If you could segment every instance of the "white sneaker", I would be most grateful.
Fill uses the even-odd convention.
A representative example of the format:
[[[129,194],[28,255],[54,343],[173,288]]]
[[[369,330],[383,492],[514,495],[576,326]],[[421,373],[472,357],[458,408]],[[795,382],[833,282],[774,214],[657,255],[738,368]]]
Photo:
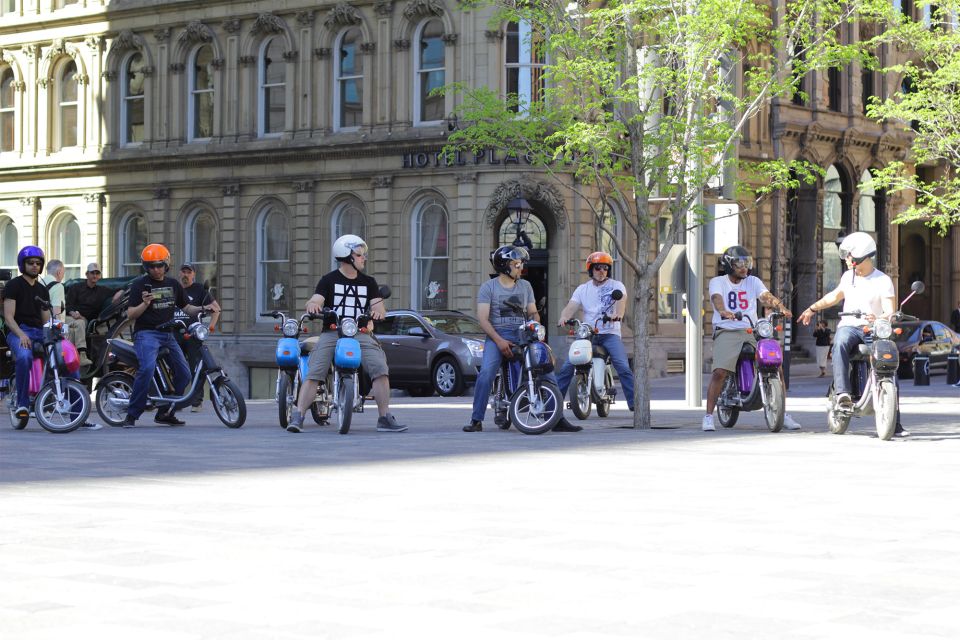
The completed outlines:
[[[797,430],[801,429],[801,424],[792,418],[789,414],[785,414],[784,419],[784,427],[788,430]]]
[[[103,426],[97,423],[89,422],[85,422],[81,427],[81,428],[92,431],[99,430],[103,428]]]
[[[702,431],[715,431],[714,422],[714,418],[712,414],[708,415],[705,415],[702,422]]]

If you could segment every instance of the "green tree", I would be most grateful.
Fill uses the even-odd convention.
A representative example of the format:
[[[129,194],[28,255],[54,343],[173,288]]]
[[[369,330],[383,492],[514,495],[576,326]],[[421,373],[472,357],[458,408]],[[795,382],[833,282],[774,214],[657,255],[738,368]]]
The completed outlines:
[[[855,46],[840,46],[837,36],[842,25],[860,11],[862,20],[873,12],[864,1],[796,0],[774,10],[768,4],[747,0],[610,0],[603,2],[556,0],[479,0],[462,4],[469,6],[494,5],[493,29],[507,21],[529,25],[536,36],[530,43],[545,61],[541,99],[532,101],[480,87],[448,86],[457,93],[457,116],[467,126],[450,136],[447,152],[497,147],[524,154],[566,188],[579,192],[593,211],[597,226],[616,244],[620,257],[634,275],[631,316],[634,335],[635,427],[650,427],[649,362],[650,331],[658,272],[676,238],[689,225],[703,224],[705,213],[699,202],[704,189],[726,174],[727,180],[745,170],[752,178],[752,191],[744,197],[751,202],[812,175],[808,166],[775,160],[747,168],[737,167],[733,151],[747,121],[775,96],[791,96],[804,72],[847,62],[858,53]],[[632,242],[621,242],[605,223],[614,202],[628,205],[624,227]],[[670,221],[665,243],[659,246],[657,222],[664,216]]]
[[[921,220],[944,235],[960,218],[960,90],[960,1],[948,0],[936,3],[918,2],[918,10],[922,17],[918,22],[896,13],[886,30],[875,39],[874,46],[889,45],[908,60],[904,63],[886,66],[881,70],[901,79],[901,90],[883,101],[875,100],[868,108],[868,116],[889,124],[912,136],[910,159],[891,163],[875,174],[872,185],[890,192],[904,191],[912,193],[914,202],[893,221],[898,223]],[[935,168],[925,180],[913,172],[913,165],[929,165]]]

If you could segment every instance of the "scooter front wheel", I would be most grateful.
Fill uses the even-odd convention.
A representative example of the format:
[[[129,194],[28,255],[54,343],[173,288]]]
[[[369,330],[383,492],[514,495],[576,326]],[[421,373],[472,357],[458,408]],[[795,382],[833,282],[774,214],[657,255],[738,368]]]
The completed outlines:
[[[214,411],[225,426],[235,429],[240,427],[244,424],[246,416],[246,408],[244,399],[240,390],[231,380],[221,377],[214,382],[212,391]]]
[[[725,403],[725,398],[737,397],[739,392],[732,374],[727,376],[724,386],[721,391],[720,398],[716,405],[717,419],[721,426],[725,428],[732,428],[736,423],[738,419],[740,411],[738,407],[731,406]]]
[[[542,381],[534,384],[535,397],[531,399],[528,395],[528,388],[525,383],[516,390],[510,400],[509,411],[510,419],[519,431],[527,435],[540,435],[553,428],[562,416],[562,405],[563,399],[557,386],[550,382]]]
[[[111,426],[118,427],[122,426],[126,417],[132,392],[134,378],[128,374],[120,372],[114,372],[104,377],[97,386],[96,397],[96,409],[102,420]]]
[[[283,373],[280,377],[277,393],[279,420],[280,427],[285,429],[292,419],[292,411],[296,404],[297,394],[297,390],[294,382],[289,374]]]
[[[761,382],[766,398],[763,408],[766,423],[770,431],[775,433],[781,431],[784,423],[785,409],[785,400],[783,387],[779,378],[774,376],[765,377]]]
[[[79,381],[69,378],[60,378],[60,390],[58,394],[56,382],[52,380],[46,383],[37,394],[34,404],[34,409],[37,420],[43,428],[52,433],[67,433],[75,430],[87,420],[90,410],[90,399],[88,391]]]
[[[585,420],[589,418],[591,412],[592,402],[589,377],[585,374],[577,374],[574,378],[569,388],[568,393],[571,408],[575,416],[581,420]]]
[[[342,435],[348,434],[350,428],[353,415],[353,409],[355,401],[355,387],[353,378],[349,376],[343,376],[339,378],[337,393],[337,418],[339,433]]]
[[[883,379],[878,381],[875,399],[875,419],[877,435],[881,440],[888,441],[894,436],[896,425],[896,412],[898,401],[896,385],[892,379]]]

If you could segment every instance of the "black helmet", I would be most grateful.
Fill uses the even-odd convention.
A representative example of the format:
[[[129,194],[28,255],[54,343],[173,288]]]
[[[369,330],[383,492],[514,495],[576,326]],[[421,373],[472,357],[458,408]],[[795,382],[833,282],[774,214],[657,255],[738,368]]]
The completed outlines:
[[[517,260],[522,260],[525,264],[530,258],[529,253],[525,248],[511,245],[504,245],[492,252],[490,257],[490,261],[495,271],[501,274],[510,276],[510,263]]]
[[[744,265],[749,270],[753,268],[753,258],[749,252],[743,247],[739,245],[733,245],[725,250],[719,259],[720,265],[725,275],[734,275],[736,268],[742,268]]]

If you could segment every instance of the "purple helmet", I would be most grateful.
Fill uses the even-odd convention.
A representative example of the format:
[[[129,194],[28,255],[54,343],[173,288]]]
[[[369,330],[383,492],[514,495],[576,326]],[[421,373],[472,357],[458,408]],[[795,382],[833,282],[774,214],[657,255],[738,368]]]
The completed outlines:
[[[20,273],[25,273],[25,261],[30,258],[38,258],[42,261],[41,266],[41,271],[45,263],[45,256],[43,250],[36,246],[29,245],[22,248],[19,252],[17,258],[17,262]]]

